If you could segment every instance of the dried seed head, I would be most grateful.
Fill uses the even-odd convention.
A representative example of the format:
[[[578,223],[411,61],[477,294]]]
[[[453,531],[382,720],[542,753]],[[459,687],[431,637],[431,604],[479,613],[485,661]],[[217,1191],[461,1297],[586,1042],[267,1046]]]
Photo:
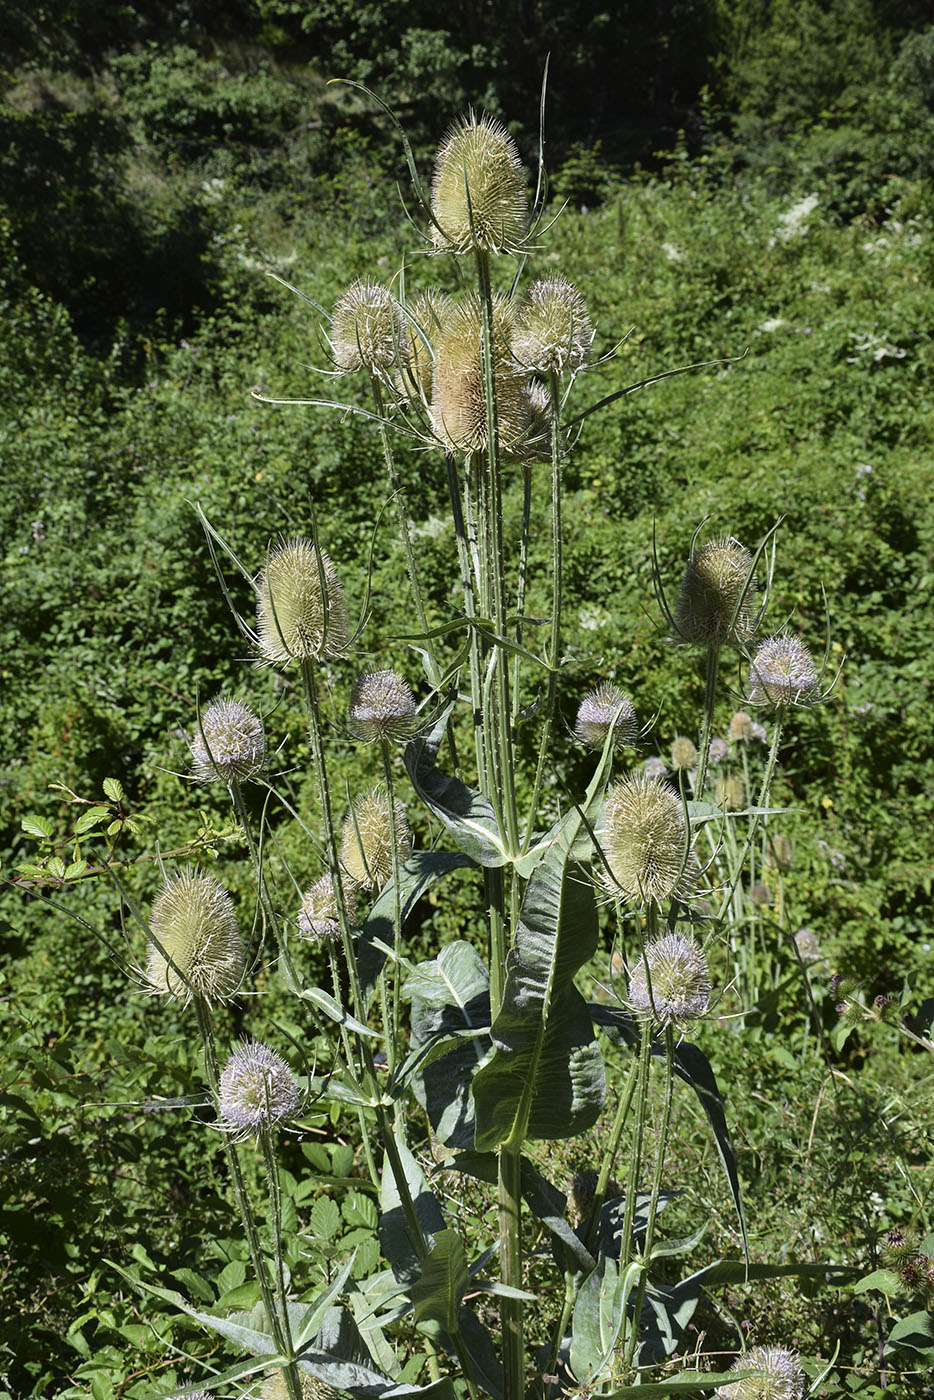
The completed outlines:
[[[430,290],[416,296],[409,309],[409,317],[405,321],[405,367],[399,378],[399,386],[404,397],[420,399],[428,404],[431,399],[435,344],[451,299],[442,292]]]
[[[254,1136],[294,1117],[300,1102],[299,1089],[284,1058],[261,1042],[250,1039],[232,1052],[221,1074],[219,1084],[219,1108],[222,1124],[239,1138]]]
[[[525,179],[517,147],[505,127],[485,114],[478,118],[471,112],[452,126],[439,149],[434,170],[431,194],[432,236],[436,249],[465,253],[477,248],[491,253],[516,251],[523,245],[529,218]]]
[[[765,857],[765,865],[783,871],[789,869],[793,862],[793,850],[790,840],[781,833],[769,834]]]
[[[672,743],[671,751],[672,767],[674,771],[688,770],[694,767],[698,760],[698,754],[696,746],[688,736],[676,736]]]
[[[629,980],[628,1005],[635,1014],[650,1019],[658,1026],[680,1025],[703,1016],[708,1008],[711,986],[707,963],[702,950],[691,937],[669,932],[648,944],[644,951],[644,956],[635,967]]]
[[[336,1389],[317,1378],[305,1372],[299,1372],[302,1400],[343,1400],[344,1392]],[[260,1393],[261,1400],[290,1400],[290,1395],[284,1373],[280,1370],[270,1375],[264,1383]]]
[[[379,789],[373,789],[354,800],[342,827],[341,865],[356,884],[369,890],[381,888],[392,876],[393,826],[400,866],[408,860],[413,848],[413,842],[402,802],[395,801],[392,814],[387,794]]]
[[[513,347],[514,356],[525,369],[544,375],[574,374],[587,363],[594,333],[584,302],[576,288],[563,278],[537,281],[530,287],[517,313]]]
[[[607,868],[601,865],[599,877],[610,895],[646,904],[660,905],[661,901],[674,895],[684,900],[689,897],[696,878],[696,867],[687,843],[683,807],[680,797],[663,783],[642,776],[623,779],[610,789],[605,803],[601,842]]]
[[[354,736],[367,743],[383,739],[399,742],[406,742],[414,731],[416,719],[416,707],[413,694],[407,682],[391,669],[363,674],[354,686],[349,704],[349,726]]]
[[[194,777],[200,782],[248,780],[261,771],[265,761],[265,740],[262,721],[248,705],[219,697],[202,712],[199,725],[190,742]]]
[[[227,1000],[237,992],[245,972],[245,950],[232,901],[226,890],[212,877],[190,871],[169,878],[153,905],[150,916],[150,928],[156,942],[150,942],[147,952],[146,982],[153,992],[171,995],[187,1004],[195,997],[209,1003]]]
[[[482,310],[479,298],[475,294],[449,307],[439,330],[433,376],[431,414],[433,431],[447,452],[464,453],[484,450],[489,442],[482,358]],[[504,450],[516,450],[529,433],[531,416],[528,376],[518,369],[511,352],[512,310],[508,298],[497,294],[493,300],[493,338],[492,355],[500,443]]]
[[[589,1218],[593,1210],[599,1177],[599,1173],[593,1169],[585,1169],[576,1175],[571,1182],[568,1192],[568,1210],[571,1223],[575,1228]],[[608,1178],[604,1200],[612,1200],[622,1194],[622,1187],[614,1178]]]
[[[738,1356],[730,1368],[735,1371],[758,1370],[764,1372],[762,1376],[745,1378],[718,1388],[716,1393],[724,1400],[801,1400],[805,1393],[806,1377],[796,1355],[790,1351],[776,1347],[755,1347]]]
[[[746,799],[745,787],[743,778],[738,775],[724,775],[717,778],[715,786],[715,800],[718,805],[730,811],[739,811],[744,807]]]
[[[334,566],[328,557],[306,539],[290,539],[270,549],[265,565],[256,582],[259,647],[264,660],[281,665],[292,659],[330,658],[340,655],[349,645],[346,603]]]
[[[751,742],[753,721],[748,713],[744,711],[737,711],[730,719],[728,730],[728,736],[731,742]]]
[[[404,357],[407,345],[402,314],[386,286],[367,280],[356,280],[335,303],[331,328],[331,341],[335,364],[341,372],[349,373],[364,369],[372,375],[396,367]]]
[[[686,567],[675,609],[674,620],[678,639],[688,644],[709,647],[731,642],[743,643],[753,635],[755,622],[754,583],[751,579],[752,557],[744,547],[731,537],[708,542],[692,555]]]
[[[614,745],[618,747],[633,746],[638,738],[638,728],[634,709],[630,697],[620,688],[612,684],[602,684],[589,693],[580,704],[575,723],[575,734],[579,741],[590,748],[601,749],[612,727],[614,736]]]
[[[340,929],[336,893],[331,876],[325,873],[312,885],[303,897],[297,918],[299,936],[308,941],[325,943],[335,941],[340,938]],[[354,926],[357,916],[357,905],[355,888],[349,880],[342,880],[342,886],[345,909],[349,923]]]
[[[779,705],[794,704],[803,705],[815,699],[819,685],[819,677],[809,650],[799,639],[788,634],[780,634],[763,641],[757,650],[750,666],[749,677],[750,701]]]

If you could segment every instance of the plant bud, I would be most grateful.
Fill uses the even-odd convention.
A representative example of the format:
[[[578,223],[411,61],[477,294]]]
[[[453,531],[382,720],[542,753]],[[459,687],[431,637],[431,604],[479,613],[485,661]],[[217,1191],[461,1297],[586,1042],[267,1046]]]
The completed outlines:
[[[337,941],[340,937],[340,929],[336,893],[331,876],[325,873],[309,889],[304,896],[297,918],[299,936],[307,941],[324,943]],[[352,925],[356,922],[357,906],[355,888],[349,880],[343,880],[342,885],[345,909],[348,921]]]
[[[264,568],[256,582],[259,647],[265,661],[275,664],[287,663],[290,659],[332,658],[340,655],[349,646],[346,604],[334,566],[328,557],[306,539],[290,539],[270,549]]]
[[[757,650],[750,666],[749,675],[750,700],[760,703],[771,703],[775,705],[805,704],[814,699],[818,690],[819,680],[815,664],[807,647],[798,639],[788,634],[780,634],[763,641]]]
[[[342,826],[341,866],[356,884],[367,890],[379,889],[391,878],[393,830],[394,825],[399,865],[403,865],[412,853],[413,841],[402,803],[397,801],[391,814],[388,795],[378,789],[373,789],[356,799]]]
[[[672,743],[671,752],[672,767],[673,771],[688,770],[694,767],[698,760],[698,754],[696,746],[688,736],[676,736]]]
[[[331,342],[335,364],[341,372],[349,373],[364,369],[372,375],[396,367],[404,356],[407,343],[402,313],[386,287],[368,280],[356,280],[335,303],[332,319]]]
[[[265,740],[262,721],[249,706],[233,700],[218,698],[203,711],[199,727],[195,732],[190,743],[194,777],[200,782],[248,780],[261,771],[265,761]]]
[[[396,742],[406,742],[414,731],[416,719],[416,705],[411,689],[405,680],[392,670],[388,669],[362,675],[354,686],[349,704],[349,726],[354,736],[367,743],[383,739]]]
[[[710,541],[693,553],[686,567],[676,605],[674,618],[678,639],[688,644],[707,647],[721,645],[728,642],[743,643],[754,634],[755,610],[753,605],[754,583],[750,577],[753,565],[752,557],[737,540],[728,538]]]
[[[707,1012],[711,991],[709,972],[703,952],[693,938],[676,933],[668,933],[648,944],[644,951],[644,957],[636,965],[630,978],[628,990],[628,1005],[636,1015],[647,1018],[660,1027],[685,1023],[703,1016]]]
[[[300,1100],[299,1089],[284,1058],[261,1042],[251,1039],[232,1052],[220,1076],[219,1089],[219,1107],[222,1124],[240,1138],[251,1137],[290,1120],[297,1112]]]
[[[431,188],[432,237],[436,248],[464,254],[476,248],[488,253],[515,252],[523,245],[529,218],[525,179],[517,147],[506,129],[491,117],[469,114],[452,126],[438,151]]]
[[[749,1377],[717,1388],[717,1395],[724,1400],[803,1400],[806,1387],[806,1376],[795,1354],[779,1347],[755,1347],[738,1356],[730,1369],[736,1371],[757,1370],[764,1373],[759,1377]]]
[[[623,690],[612,684],[603,684],[589,693],[579,705],[575,725],[575,734],[579,741],[590,748],[601,750],[612,727],[615,747],[633,746],[638,736],[637,722],[631,699]]]
[[[674,895],[682,899],[689,897],[696,878],[696,867],[688,846],[681,798],[663,783],[642,776],[626,778],[610,789],[605,804],[601,841],[607,868],[601,867],[599,878],[611,895],[646,904],[660,905],[661,901]]]
[[[433,432],[447,452],[462,454],[486,449],[489,440],[484,385],[482,345],[482,307],[475,293],[463,301],[453,304],[445,315],[437,339],[433,379],[431,413]],[[531,417],[528,377],[518,369],[511,353],[512,313],[510,300],[497,294],[493,300],[493,336],[492,357],[500,443],[504,450],[516,450],[529,433]]]
[[[245,969],[245,950],[232,901],[228,893],[213,877],[187,871],[169,879],[151,909],[150,930],[160,946],[153,942],[148,946],[146,976],[149,988],[156,993],[165,993],[183,1001],[187,1005],[194,997],[209,1003],[227,1000],[235,995],[241,984]]]
[[[587,363],[594,333],[583,299],[572,283],[560,278],[532,283],[518,311],[512,349],[516,359],[524,369],[543,375],[575,374]]]

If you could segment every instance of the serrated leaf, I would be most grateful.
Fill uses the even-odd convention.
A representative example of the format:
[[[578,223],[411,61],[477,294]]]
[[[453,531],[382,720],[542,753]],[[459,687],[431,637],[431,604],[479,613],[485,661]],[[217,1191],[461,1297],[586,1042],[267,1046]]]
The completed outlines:
[[[341,1225],[340,1209],[335,1202],[328,1197],[321,1196],[315,1203],[309,1215],[309,1227],[318,1240],[327,1241],[334,1238],[339,1232]]]
[[[460,851],[482,866],[490,868],[505,865],[507,858],[505,844],[500,833],[492,805],[487,797],[455,778],[444,774],[436,766],[437,756],[452,708],[448,705],[428,735],[416,738],[407,745],[404,756],[406,768],[417,793],[446,828]]]
[[[102,788],[109,800],[113,802],[121,802],[125,794],[121,783],[116,779],[108,777],[103,780]]]
[[[450,1334],[455,1334],[458,1328],[458,1312],[468,1285],[469,1277],[463,1243],[454,1229],[443,1229],[436,1234],[431,1250],[418,1278],[412,1286],[411,1293],[416,1323],[431,1320],[438,1323]]]
[[[83,859],[78,859],[67,866],[64,873],[65,880],[74,880],[80,878],[88,868],[88,862]]]
[[[65,864],[61,857],[54,856],[47,862],[46,873],[58,879],[63,879],[65,874]]]
[[[111,818],[111,808],[102,806],[96,806],[85,809],[74,825],[73,831],[75,836],[80,836],[93,829],[102,822]]]
[[[46,818],[32,814],[21,817],[20,827],[24,833],[45,840],[51,839],[53,831],[52,823]]]

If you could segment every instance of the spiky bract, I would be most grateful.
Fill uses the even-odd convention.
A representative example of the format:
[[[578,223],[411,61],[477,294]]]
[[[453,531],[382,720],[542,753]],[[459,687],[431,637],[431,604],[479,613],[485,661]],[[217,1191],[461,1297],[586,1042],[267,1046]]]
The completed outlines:
[[[193,776],[200,782],[246,780],[256,776],[264,766],[266,748],[262,720],[247,704],[224,698],[217,698],[201,714],[199,728],[194,732],[190,744]]]
[[[633,746],[638,736],[638,728],[634,708],[630,698],[621,688],[608,683],[599,686],[588,694],[580,704],[575,723],[575,734],[579,741],[589,747],[598,749],[602,748],[612,727],[615,747]]]
[[[354,800],[351,810],[343,822],[340,858],[342,867],[356,884],[369,890],[381,888],[392,876],[393,827],[400,867],[412,854],[413,842],[402,802],[395,801],[391,812],[388,796],[384,791],[374,788]]]
[[[638,1016],[647,1018],[660,1027],[683,1025],[704,1015],[708,1008],[711,986],[707,962],[702,950],[692,937],[676,933],[666,933],[646,946],[643,957],[635,966],[629,981],[628,1002],[630,1009]]]
[[[737,1371],[758,1370],[765,1374],[757,1377],[749,1377],[717,1388],[717,1394],[723,1400],[803,1400],[806,1384],[806,1376],[795,1354],[783,1348],[767,1346],[754,1347],[738,1356],[730,1368]]]
[[[373,742],[383,739],[395,742],[404,742],[410,738],[415,728],[416,706],[412,691],[406,681],[390,668],[362,675],[354,685],[348,709],[349,726],[354,736],[365,742]]]
[[[221,1121],[234,1135],[243,1138],[254,1136],[294,1117],[300,1101],[300,1094],[290,1068],[282,1056],[260,1041],[250,1040],[235,1049],[231,1054],[221,1074],[219,1084],[219,1106]]]
[[[459,455],[484,450],[489,442],[482,353],[483,316],[480,298],[474,294],[448,308],[438,332],[433,378],[431,412],[433,432],[446,450]],[[519,369],[511,353],[512,309],[508,298],[497,294],[493,299],[493,334],[492,357],[500,445],[506,450],[515,450],[529,434],[531,411],[528,376]]]
[[[707,647],[732,642],[743,643],[753,635],[755,623],[753,560],[748,551],[732,537],[709,541],[693,553],[686,566],[675,609],[674,620],[678,640],[689,644]]]
[[[147,951],[146,981],[152,991],[170,995],[188,1004],[194,997],[209,1003],[227,1000],[237,992],[245,972],[245,949],[231,898],[225,889],[212,876],[186,871],[168,879],[153,905],[150,916],[152,938]]]
[[[512,349],[517,361],[526,369],[545,376],[574,374],[586,364],[589,355],[594,333],[583,299],[575,287],[563,278],[536,281],[530,288],[518,309]]]
[[[347,609],[335,568],[328,556],[305,538],[284,540],[269,551],[265,566],[256,581],[258,642],[263,658],[270,663],[281,664],[293,659],[329,658],[340,655],[348,646]]]
[[[672,741],[671,754],[672,768],[676,771],[692,769],[698,761],[698,753],[695,743],[687,736],[679,735]]]
[[[402,313],[387,288],[381,284],[367,280],[356,280],[342,295],[335,304],[332,318],[331,341],[335,364],[339,370],[348,373],[364,369],[374,375],[403,363],[407,347]]]
[[[309,941],[326,943],[336,941],[341,935],[336,893],[333,880],[329,874],[324,874],[312,885],[303,897],[297,918],[299,936]],[[344,906],[348,921],[352,925],[356,922],[357,905],[355,888],[349,880],[343,880],[342,887]]]
[[[655,905],[675,894],[683,900],[690,895],[696,876],[696,867],[689,847],[681,798],[662,782],[643,776],[624,778],[611,788],[606,799],[600,842],[607,866],[599,866],[601,882],[614,897]]]
[[[432,238],[436,248],[463,254],[477,248],[488,253],[513,252],[522,247],[527,230],[529,215],[524,173],[516,144],[503,125],[486,115],[476,116],[471,112],[452,126],[438,150],[431,188]]]
[[[819,687],[819,678],[815,664],[807,647],[796,637],[783,633],[767,639],[759,646],[750,665],[749,676],[750,700],[759,703],[770,703],[774,705],[805,704],[814,699]]]

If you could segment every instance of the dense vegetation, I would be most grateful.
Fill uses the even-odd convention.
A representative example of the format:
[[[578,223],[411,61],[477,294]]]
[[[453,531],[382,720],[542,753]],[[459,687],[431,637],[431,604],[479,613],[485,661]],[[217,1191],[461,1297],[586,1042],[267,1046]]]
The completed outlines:
[[[503,114],[532,159],[541,71],[551,51],[546,137],[563,270],[585,295],[603,352],[634,328],[614,359],[580,386],[584,402],[686,364],[717,362],[623,398],[586,422],[568,468],[566,579],[570,665],[562,675],[552,782],[579,778],[582,761],[568,731],[579,694],[604,676],[620,681],[653,724],[645,752],[667,757],[672,738],[694,725],[704,681],[659,635],[651,581],[653,531],[663,576],[674,589],[697,525],[754,544],[782,517],[771,610],[844,667],[830,703],[795,717],[783,750],[777,792],[794,855],[765,897],[779,930],[762,944],[754,1013],[705,1027],[728,1098],[756,1259],[805,1258],[872,1271],[891,1227],[931,1231],[930,1052],[870,1010],[877,995],[897,999],[910,1032],[926,1041],[931,1015],[934,734],[930,697],[932,548],[934,29],[923,28],[925,7],[854,0],[637,6],[462,7],[441,31],[428,5],[175,4],[104,7],[58,3],[10,5],[0,142],[2,685],[3,1050],[0,1065],[0,1382],[12,1394],[159,1395],[200,1375],[167,1347],[206,1359],[206,1339],[119,1286],[107,1260],[193,1291],[213,1258],[228,1306],[249,1300],[246,1263],[229,1215],[220,1154],[184,1110],[155,1112],[149,1100],[199,1093],[182,1014],[138,996],[124,975],[120,900],[112,884],[66,869],[78,856],[97,864],[107,843],[59,784],[106,811],[129,891],[148,903],[159,883],[152,855],[182,849],[216,865],[244,911],[254,897],[239,835],[219,797],[180,781],[199,702],[231,688],[269,715],[299,809],[312,807],[303,726],[273,673],[257,671],[234,634],[193,502],[254,568],[271,538],[319,525],[357,608],[372,588],[366,655],[416,678],[401,551],[374,521],[389,495],[377,436],[361,421],[257,404],[251,386],[280,398],[318,395],[324,355],[314,311],[264,274],[285,278],[327,309],[356,275],[394,275],[411,240],[395,187],[411,198],[400,144],[376,102],[328,77],[365,81],[401,111],[423,165],[444,123],[471,100]],[[735,1348],[730,1317],[738,1308],[752,1335],[839,1360],[826,1394],[924,1394],[925,1340],[885,1350],[892,1322],[925,1306],[910,1290],[818,1290],[781,1282],[718,1293],[697,1319],[711,1352]],[[354,1247],[375,1252],[374,1212],[364,1193],[327,1198],[319,1178],[347,1179],[358,1167],[339,1114],[287,1149],[305,1256],[323,1269]],[[437,619],[447,617],[454,545],[435,458],[400,452],[423,571]],[[715,1203],[704,1258],[736,1251],[735,1223],[701,1126],[680,1107],[686,1198]],[[456,876],[445,901],[420,907],[410,936],[427,952],[474,916]],[[845,972],[867,1017],[842,1035],[828,982]],[[559,1148],[553,1178],[585,1168],[598,1130]],[[302,833],[279,814],[281,858],[311,873]],[[448,285],[450,266],[405,254],[412,286]],[[530,613],[546,615],[546,539],[532,555]],[[820,956],[804,976],[787,943],[803,925],[815,933]],[[270,977],[268,1019],[293,1015]],[[365,758],[346,748],[346,779],[360,780]],[[506,507],[517,535],[522,494],[515,486]],[[333,674],[336,712],[352,675]]]

